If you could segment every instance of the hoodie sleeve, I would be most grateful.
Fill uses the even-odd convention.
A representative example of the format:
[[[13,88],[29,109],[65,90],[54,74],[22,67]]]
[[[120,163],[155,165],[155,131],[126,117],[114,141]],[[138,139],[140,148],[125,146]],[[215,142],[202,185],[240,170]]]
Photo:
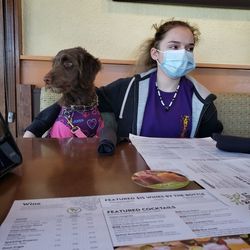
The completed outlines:
[[[33,133],[36,137],[41,137],[47,130],[51,128],[58,116],[60,112],[61,108],[61,106],[57,103],[55,103],[53,104],[42,111],[38,114],[32,122],[25,130],[25,131],[29,131]]]
[[[120,115],[119,114],[126,90],[130,81],[133,78],[122,78],[124,79],[119,79],[105,86],[99,87],[101,88],[96,89],[96,92],[98,96],[99,104],[99,108],[100,112],[112,112],[115,114],[116,118]]]
[[[102,155],[111,155],[114,153],[117,141],[117,134],[116,136],[117,128],[117,124],[114,117],[113,113],[107,112],[105,113],[101,113],[102,117],[104,121],[104,126],[101,131],[100,134],[99,138],[98,153]]]
[[[195,137],[200,138],[207,137],[211,137],[213,133],[221,133],[223,129],[223,125],[222,124],[218,119],[217,114],[217,110],[213,102],[212,101],[209,105],[204,107],[205,110],[196,134]]]

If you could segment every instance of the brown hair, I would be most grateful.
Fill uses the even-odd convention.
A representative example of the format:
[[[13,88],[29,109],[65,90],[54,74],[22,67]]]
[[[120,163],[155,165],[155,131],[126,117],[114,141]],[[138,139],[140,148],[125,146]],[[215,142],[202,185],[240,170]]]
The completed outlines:
[[[172,19],[172,20],[164,22],[159,25],[155,24],[152,26],[156,31],[154,37],[145,41],[139,48],[138,58],[136,63],[136,67],[135,71],[138,73],[139,72],[146,71],[157,66],[157,62],[156,61],[152,59],[150,54],[151,48],[159,48],[159,44],[164,38],[167,32],[174,28],[179,26],[188,28],[192,33],[194,37],[195,45],[199,40],[200,32],[198,28],[194,26],[192,26],[187,22]]]

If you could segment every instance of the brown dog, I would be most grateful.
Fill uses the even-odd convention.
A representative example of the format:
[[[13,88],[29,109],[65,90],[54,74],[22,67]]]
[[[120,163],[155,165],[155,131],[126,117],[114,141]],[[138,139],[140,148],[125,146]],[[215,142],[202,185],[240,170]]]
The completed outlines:
[[[57,119],[49,133],[50,137],[58,138],[73,137],[73,136],[80,137],[90,137],[95,136],[103,125],[100,113],[97,108],[98,102],[97,96],[95,90],[94,81],[97,74],[101,68],[101,64],[99,60],[91,55],[84,49],[80,47],[61,50],[54,58],[51,71],[44,77],[46,87],[57,93],[62,93],[62,97],[58,102],[62,107],[61,111]]]

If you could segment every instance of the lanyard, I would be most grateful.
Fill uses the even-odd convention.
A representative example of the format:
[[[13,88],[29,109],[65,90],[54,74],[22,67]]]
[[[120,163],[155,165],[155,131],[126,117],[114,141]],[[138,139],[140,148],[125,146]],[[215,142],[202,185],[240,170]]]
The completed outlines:
[[[72,118],[69,119],[66,115],[65,118],[67,121],[67,122],[71,127],[71,133],[75,135],[76,137],[81,138],[86,138],[87,136],[83,133],[79,127],[80,126],[74,126],[72,122]]]

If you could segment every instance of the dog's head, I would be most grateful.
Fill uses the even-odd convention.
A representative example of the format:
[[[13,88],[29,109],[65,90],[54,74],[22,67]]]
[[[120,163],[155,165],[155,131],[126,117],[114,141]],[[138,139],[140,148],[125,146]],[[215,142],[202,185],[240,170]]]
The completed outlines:
[[[53,60],[52,69],[45,75],[44,80],[47,88],[51,88],[54,92],[59,93],[67,94],[68,93],[78,93],[84,91],[94,91],[94,81],[97,74],[101,68],[101,64],[99,60],[90,54],[84,49],[80,47],[76,47],[59,51]]]

